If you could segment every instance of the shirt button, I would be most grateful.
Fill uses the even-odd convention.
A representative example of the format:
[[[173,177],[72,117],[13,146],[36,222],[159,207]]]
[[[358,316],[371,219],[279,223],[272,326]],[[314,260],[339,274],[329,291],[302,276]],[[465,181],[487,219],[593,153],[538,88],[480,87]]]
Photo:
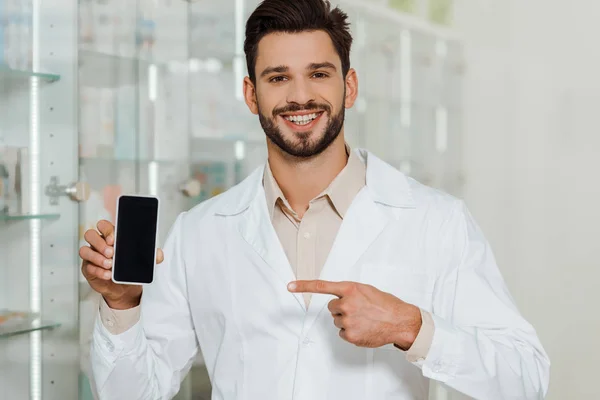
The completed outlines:
[[[305,232],[303,235],[304,238],[306,239],[310,239],[311,235],[309,232]]]
[[[302,343],[303,345],[303,347],[309,347],[311,346],[313,342],[307,337],[305,337]]]

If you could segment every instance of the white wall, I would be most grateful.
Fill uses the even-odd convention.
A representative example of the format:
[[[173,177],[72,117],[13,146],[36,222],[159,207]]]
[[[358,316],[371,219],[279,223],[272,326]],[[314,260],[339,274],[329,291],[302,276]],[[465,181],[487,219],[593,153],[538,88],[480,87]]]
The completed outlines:
[[[600,399],[600,386],[595,380],[600,367],[600,317],[595,306],[600,305],[600,263],[597,258],[600,245],[600,51],[596,38],[600,37],[600,2],[592,0],[559,1],[555,0],[459,0],[456,22],[467,43],[468,77],[467,81],[464,165],[466,173],[465,198],[491,242],[508,285],[523,314],[533,323],[552,361],[550,399]]]

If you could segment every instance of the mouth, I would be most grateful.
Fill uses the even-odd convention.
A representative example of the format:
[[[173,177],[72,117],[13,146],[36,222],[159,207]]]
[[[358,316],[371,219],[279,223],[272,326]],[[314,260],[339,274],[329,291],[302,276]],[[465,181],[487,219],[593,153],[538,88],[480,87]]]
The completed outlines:
[[[296,113],[294,114],[280,115],[281,118],[284,119],[289,126],[297,130],[301,127],[301,130],[307,130],[313,127],[319,121],[321,117],[324,113],[324,111],[316,111],[312,112]]]

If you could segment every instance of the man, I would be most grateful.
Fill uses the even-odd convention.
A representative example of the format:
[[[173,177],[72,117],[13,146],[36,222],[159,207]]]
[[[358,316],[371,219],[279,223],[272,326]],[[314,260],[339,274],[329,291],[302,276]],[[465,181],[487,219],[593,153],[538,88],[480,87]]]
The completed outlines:
[[[214,400],[427,399],[430,378],[477,399],[542,399],[548,388],[549,361],[533,329],[521,316],[511,300],[488,244],[462,202],[415,182],[366,151],[351,151],[344,141],[344,112],[354,104],[358,90],[357,75],[348,62],[352,40],[344,13],[321,0],[265,0],[248,19],[245,46],[249,75],[244,82],[245,103],[258,116],[267,137],[268,163],[237,186],[179,216],[167,240],[153,284],[145,288],[115,285],[110,278],[114,226],[103,220],[85,236],[91,247],[82,247],[83,271],[91,286],[104,296],[90,349],[95,383],[101,399],[168,399],[176,394],[200,347],[211,378]]]

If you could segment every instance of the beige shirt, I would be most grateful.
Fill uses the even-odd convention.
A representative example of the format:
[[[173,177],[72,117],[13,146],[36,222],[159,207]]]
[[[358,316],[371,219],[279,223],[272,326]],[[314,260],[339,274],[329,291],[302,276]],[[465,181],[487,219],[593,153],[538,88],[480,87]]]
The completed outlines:
[[[263,181],[267,203],[272,223],[278,236],[297,279],[302,280],[311,280],[318,279],[338,232],[345,214],[354,198],[365,185],[366,177],[366,167],[355,153],[351,153],[346,166],[332,182],[327,189],[310,201],[309,206],[301,220],[292,208],[272,174],[270,167],[266,167]],[[308,307],[310,300],[311,294],[304,294],[305,302]]]
[[[292,209],[272,174],[269,165],[265,169],[263,183],[271,220],[292,268],[297,280],[309,280],[318,279],[330,251],[343,219],[353,200],[366,183],[366,167],[356,154],[348,149],[349,156],[347,165],[333,181],[328,188],[310,202],[308,210],[301,219]],[[100,316],[104,325],[110,333],[117,335],[131,328],[140,319],[140,307],[122,311],[110,309],[103,300],[100,306]],[[426,358],[433,339],[434,324],[430,314],[421,309],[422,327],[413,345],[406,354],[408,360],[412,362]],[[304,294],[305,303],[309,305],[311,294]]]

